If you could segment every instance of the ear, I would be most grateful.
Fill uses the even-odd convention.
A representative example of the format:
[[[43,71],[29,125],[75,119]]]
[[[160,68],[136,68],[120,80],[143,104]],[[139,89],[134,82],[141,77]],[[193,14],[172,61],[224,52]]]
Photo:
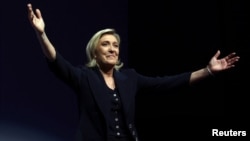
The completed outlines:
[[[96,59],[97,58],[96,51],[95,49],[92,54],[94,59]]]

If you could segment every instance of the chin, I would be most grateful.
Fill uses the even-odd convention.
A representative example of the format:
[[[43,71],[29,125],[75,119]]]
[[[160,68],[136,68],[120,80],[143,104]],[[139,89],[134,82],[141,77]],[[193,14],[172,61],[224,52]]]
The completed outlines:
[[[115,66],[117,64],[115,63],[108,63],[108,65],[111,65]]]
[[[113,61],[107,61],[106,63],[110,65],[116,65],[117,61],[117,60]]]

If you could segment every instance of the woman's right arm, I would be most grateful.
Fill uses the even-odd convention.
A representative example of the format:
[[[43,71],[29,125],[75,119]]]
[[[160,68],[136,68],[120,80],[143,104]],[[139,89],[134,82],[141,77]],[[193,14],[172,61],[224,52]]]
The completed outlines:
[[[84,71],[80,68],[79,67],[75,67],[69,62],[62,57],[58,51],[57,53],[54,47],[46,35],[45,30],[45,24],[40,11],[41,10],[37,9],[33,11],[31,3],[27,5],[28,11],[28,17],[31,24],[36,33],[38,39],[40,43],[42,50],[48,61],[48,65],[51,71],[59,78],[65,82],[76,90],[79,90],[80,83],[80,79],[85,78],[82,76],[86,76],[87,75],[82,75]]]
[[[46,56],[48,60],[53,61],[56,59],[56,51],[54,47],[48,38],[45,32],[45,24],[40,10],[38,9],[35,10],[35,12],[33,11],[31,3],[27,5],[28,11],[28,18],[32,26],[35,31],[40,44],[43,52],[45,56]]]

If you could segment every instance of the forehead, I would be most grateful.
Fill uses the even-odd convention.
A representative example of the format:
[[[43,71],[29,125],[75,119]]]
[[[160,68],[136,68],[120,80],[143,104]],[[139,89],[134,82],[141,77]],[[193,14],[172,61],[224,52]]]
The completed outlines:
[[[111,34],[104,34],[100,39],[100,41],[113,41],[117,42],[117,39],[115,35]]]

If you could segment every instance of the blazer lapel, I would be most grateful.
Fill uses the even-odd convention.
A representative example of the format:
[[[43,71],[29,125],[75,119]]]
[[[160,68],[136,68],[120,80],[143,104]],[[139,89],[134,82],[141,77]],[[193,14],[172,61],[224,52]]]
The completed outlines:
[[[95,69],[97,70],[92,71],[90,71],[90,73],[88,76],[88,80],[95,99],[102,113],[105,117],[106,119],[108,118],[107,113],[108,113],[110,109],[109,108],[110,102],[108,98],[107,94],[105,94],[106,90],[106,88],[103,81],[104,81],[102,77],[98,76],[99,75],[101,75],[99,71],[100,70]],[[123,106],[124,114],[128,116],[130,111],[130,107],[134,100],[133,93],[130,92],[132,87],[130,86],[131,84],[127,78],[127,76],[117,71],[115,71],[114,73],[115,83],[116,81],[116,86],[120,95]],[[96,71],[98,72],[96,73],[95,71]]]
[[[108,105],[110,104],[109,101],[108,97],[106,93],[106,89],[102,79],[99,75],[98,73],[100,73],[99,70],[96,69],[93,71],[90,71],[90,74],[88,75],[88,79],[90,86],[91,89],[93,93],[93,95],[97,103],[97,104],[101,111],[103,115],[107,118],[107,115],[106,115],[108,112],[110,110]],[[98,71],[97,74],[95,71]]]
[[[120,95],[123,106],[124,112],[125,115],[129,115],[130,109],[129,111],[131,104],[132,100],[134,100],[133,95],[130,91],[132,87],[130,86],[131,84],[127,78],[127,76],[117,71],[114,74],[115,79],[117,87],[118,90]]]

